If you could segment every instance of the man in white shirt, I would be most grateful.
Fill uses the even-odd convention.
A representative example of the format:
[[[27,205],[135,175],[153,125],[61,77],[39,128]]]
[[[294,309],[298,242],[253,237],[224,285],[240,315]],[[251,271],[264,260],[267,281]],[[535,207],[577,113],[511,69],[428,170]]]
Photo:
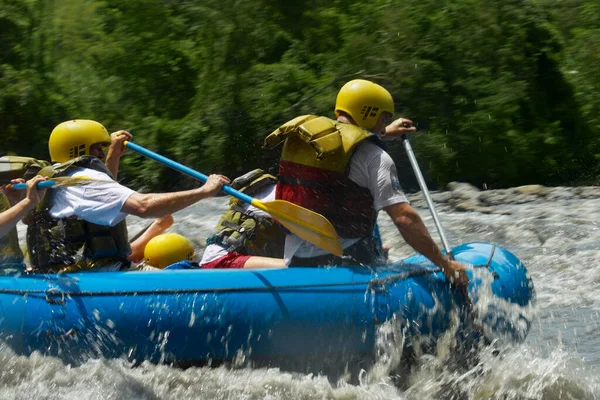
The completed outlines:
[[[398,138],[415,130],[410,119],[399,118],[387,126],[395,111],[391,94],[384,88],[372,82],[363,80],[353,80],[344,85],[338,94],[336,104],[336,122],[325,117],[303,116],[288,122],[267,137],[264,144],[268,147],[284,142],[280,164],[277,198],[287,200],[321,213],[331,221],[340,235],[344,252],[343,257],[336,257],[294,235],[287,235],[284,258],[287,266],[343,265],[373,264],[375,259],[372,231],[379,211],[384,209],[393,221],[406,242],[441,268],[448,280],[460,285],[469,283],[464,266],[444,255],[432,239],[419,215],[410,205],[400,185],[395,164],[389,155],[381,146],[381,138],[386,139]]]
[[[49,190],[44,198],[24,220],[28,225],[27,240],[30,260],[34,269],[44,272],[91,270],[95,271],[118,270],[129,265],[128,255],[131,251],[128,241],[125,217],[130,214],[145,218],[162,218],[206,198],[214,196],[229,179],[221,175],[210,175],[208,181],[201,188],[162,194],[140,194],[115,182],[118,171],[118,162],[124,150],[124,141],[131,140],[131,134],[122,130],[109,135],[106,129],[96,121],[86,120],[73,120],[59,124],[50,135],[49,148],[52,161],[58,163],[40,171],[40,175],[52,177],[66,176],[85,178],[87,183],[83,185],[70,185]],[[106,145],[110,147],[106,157],[103,149]],[[106,158],[106,164],[100,161]]]

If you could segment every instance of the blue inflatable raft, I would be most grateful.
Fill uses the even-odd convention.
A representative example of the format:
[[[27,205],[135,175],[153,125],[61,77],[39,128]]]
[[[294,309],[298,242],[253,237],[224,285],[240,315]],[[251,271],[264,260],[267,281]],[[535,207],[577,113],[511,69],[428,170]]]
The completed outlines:
[[[434,340],[450,328],[452,311],[462,304],[463,297],[448,285],[440,271],[422,256],[413,256],[401,262],[383,267],[300,268],[273,270],[182,270],[147,272],[81,273],[54,275],[26,275],[0,278],[0,337],[18,354],[28,355],[35,351],[76,363],[91,358],[110,358],[123,357],[131,360],[174,363],[201,363],[213,360],[230,360],[241,355],[247,359],[274,359],[298,356],[335,357],[373,354],[378,327],[386,322],[396,324],[410,337],[427,337]],[[533,302],[533,288],[521,262],[505,249],[484,243],[470,243],[453,248],[456,259],[474,266],[469,272],[471,279],[469,291],[487,335],[503,335],[519,340],[526,336],[530,322],[519,311]]]

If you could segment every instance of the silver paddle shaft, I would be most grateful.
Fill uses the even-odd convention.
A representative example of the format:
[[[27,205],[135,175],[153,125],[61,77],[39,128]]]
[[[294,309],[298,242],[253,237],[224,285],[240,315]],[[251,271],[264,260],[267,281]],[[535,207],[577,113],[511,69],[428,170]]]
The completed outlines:
[[[451,250],[438,217],[432,200],[424,179],[411,146],[409,141],[407,135],[403,135],[403,143],[413,169],[419,185],[423,193],[429,209],[437,229],[447,255],[453,258]]]

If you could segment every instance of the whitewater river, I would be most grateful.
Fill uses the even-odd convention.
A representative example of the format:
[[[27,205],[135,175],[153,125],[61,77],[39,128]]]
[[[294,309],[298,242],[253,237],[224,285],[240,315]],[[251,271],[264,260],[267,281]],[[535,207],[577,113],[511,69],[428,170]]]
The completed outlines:
[[[445,399],[455,398],[476,399],[600,399],[600,190],[595,188],[548,188],[531,187],[501,191],[480,191],[458,185],[454,190],[434,194],[441,220],[451,245],[472,241],[492,242],[509,249],[525,263],[533,280],[537,296],[534,324],[525,342],[503,350],[500,357],[483,352],[478,369],[457,372],[444,364],[439,356],[426,356],[419,360],[418,367],[406,380],[401,388],[394,385],[384,368],[365,372],[359,383],[331,382],[325,377],[286,372],[275,369],[192,368],[184,370],[158,365],[144,364],[134,368],[123,360],[92,360],[78,367],[65,366],[59,360],[38,355],[27,357],[17,356],[4,346],[0,346],[0,399],[185,399],[189,398],[228,399]],[[174,229],[201,243],[224,209],[224,198],[208,200],[177,214]],[[387,217],[382,215],[380,221],[384,242],[392,246],[390,257],[394,261],[411,255],[413,251],[404,244]],[[424,204],[417,193],[410,197],[436,239],[435,228]],[[129,230],[134,233],[145,223],[132,217]]]

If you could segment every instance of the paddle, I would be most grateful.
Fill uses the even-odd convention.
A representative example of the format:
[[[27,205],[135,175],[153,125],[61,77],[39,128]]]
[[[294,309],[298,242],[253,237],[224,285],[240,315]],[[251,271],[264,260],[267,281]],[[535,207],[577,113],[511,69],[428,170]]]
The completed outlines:
[[[48,189],[58,185],[58,182],[51,180],[48,180],[40,182],[35,186],[39,189]],[[26,183],[20,183],[12,185],[12,188],[18,190],[23,190],[27,189]]]
[[[454,259],[452,252],[445,235],[441,224],[438,217],[432,200],[426,184],[409,141],[407,135],[403,135],[402,139],[405,149],[419,185],[426,200],[429,209],[441,239],[446,254],[452,259]],[[480,333],[483,333],[481,327],[475,323],[475,320],[473,304],[466,285],[462,286],[456,286],[461,296],[469,319],[474,330]]]
[[[454,259],[452,252],[445,235],[437,214],[432,200],[425,181],[409,141],[407,135],[403,135],[402,139],[405,149],[421,190],[424,196],[433,219],[442,242],[445,251],[448,256]]]
[[[342,248],[340,240],[335,229],[327,219],[319,214],[290,202],[278,200],[263,202],[236,190],[226,185],[221,189],[226,193],[271,215],[282,225],[297,236],[338,256],[342,255]],[[142,147],[134,143],[126,141],[124,143],[126,147],[167,166],[201,181],[206,183],[208,176]]]
[[[38,189],[47,189],[55,187],[71,186],[80,185],[84,185],[89,183],[95,181],[101,182],[102,180],[95,179],[85,176],[78,176],[76,177],[56,177],[51,180],[41,181],[36,185]],[[18,183],[13,185],[12,184],[12,188],[18,190],[23,190],[27,189],[26,183]]]

